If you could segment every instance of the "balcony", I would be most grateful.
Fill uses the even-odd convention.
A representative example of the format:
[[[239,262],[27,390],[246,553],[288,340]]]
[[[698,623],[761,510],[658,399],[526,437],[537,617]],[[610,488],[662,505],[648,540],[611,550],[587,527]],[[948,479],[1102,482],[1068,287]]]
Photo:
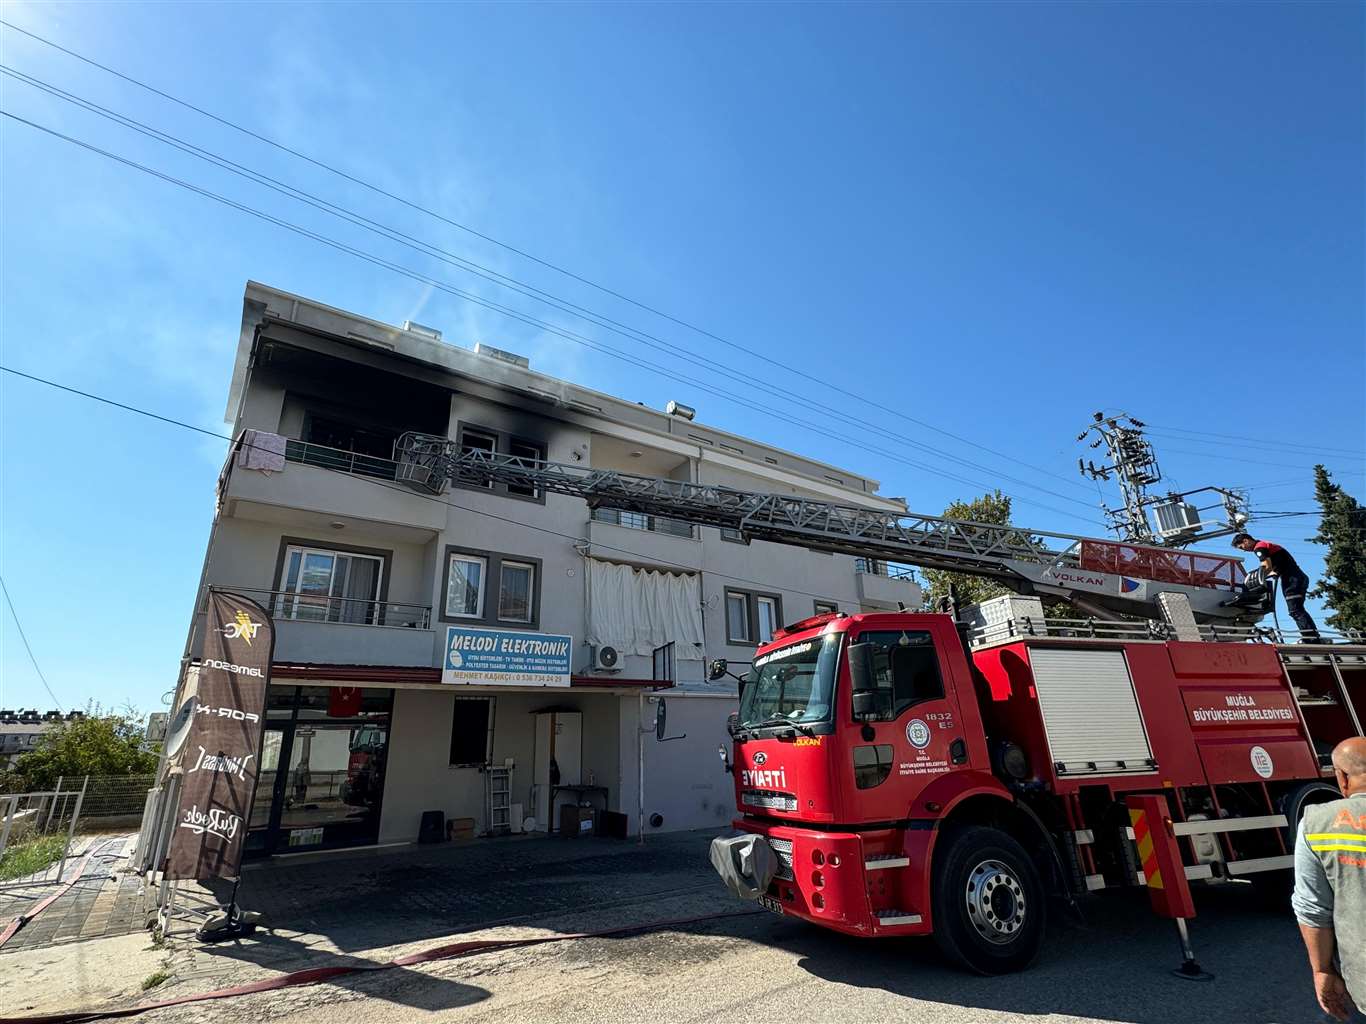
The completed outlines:
[[[270,473],[240,466],[236,452],[231,453],[219,481],[220,502],[229,517],[277,518],[252,512],[255,506],[286,508],[333,517],[344,517],[376,523],[416,528],[432,535],[446,527],[448,508],[444,501],[417,493],[395,482],[395,461],[291,439],[285,444],[285,468]]]
[[[860,606],[865,608],[895,610],[903,603],[908,610],[919,610],[923,602],[922,590],[915,577],[914,570],[909,567],[880,560],[858,558],[855,563]]]
[[[431,606],[388,601],[375,601],[228,587],[255,600],[270,612],[275,626],[275,661],[289,662],[367,665],[431,666],[436,664],[436,633],[431,627]],[[205,616],[200,615],[201,628]]]
[[[701,570],[702,546],[690,524],[668,518],[608,509],[593,509],[588,524],[589,554],[609,561],[629,563],[675,571],[681,568]]]
[[[620,526],[624,528],[665,534],[688,539],[694,539],[694,529],[692,525],[682,521],[640,513],[611,509],[600,508],[591,510],[591,521]]]

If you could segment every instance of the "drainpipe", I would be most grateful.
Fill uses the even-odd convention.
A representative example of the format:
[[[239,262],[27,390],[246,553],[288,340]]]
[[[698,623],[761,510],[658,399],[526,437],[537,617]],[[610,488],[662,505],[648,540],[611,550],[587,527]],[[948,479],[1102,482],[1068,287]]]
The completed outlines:
[[[638,705],[637,734],[638,769],[638,845],[644,845],[645,839],[645,796],[644,792],[645,780],[644,739],[646,731],[643,726],[644,718],[644,697],[643,690],[637,690]]]

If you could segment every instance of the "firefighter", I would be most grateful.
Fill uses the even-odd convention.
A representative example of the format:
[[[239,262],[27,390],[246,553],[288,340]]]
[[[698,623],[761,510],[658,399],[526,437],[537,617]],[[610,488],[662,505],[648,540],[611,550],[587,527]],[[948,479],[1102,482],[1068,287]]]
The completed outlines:
[[[1321,639],[1314,621],[1305,610],[1304,605],[1309,585],[1309,578],[1286,549],[1269,541],[1257,540],[1246,533],[1238,533],[1232,539],[1233,546],[1241,550],[1253,552],[1258,556],[1265,576],[1275,574],[1280,582],[1280,589],[1290,615],[1300,630],[1302,643],[1320,643]]]
[[[1355,1005],[1366,1009],[1366,737],[1352,737],[1339,743],[1333,753],[1333,768],[1343,799],[1308,807],[1303,813],[1295,846],[1295,887],[1291,902],[1307,949],[1317,998],[1323,1010],[1337,1020],[1348,1020]]]

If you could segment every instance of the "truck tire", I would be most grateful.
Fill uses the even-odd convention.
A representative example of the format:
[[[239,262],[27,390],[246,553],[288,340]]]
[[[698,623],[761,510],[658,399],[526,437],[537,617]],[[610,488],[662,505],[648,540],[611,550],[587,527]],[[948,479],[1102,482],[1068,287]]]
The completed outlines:
[[[1040,950],[1045,930],[1045,891],[1034,863],[1016,840],[998,829],[982,826],[971,826],[949,830],[939,840],[935,848],[931,898],[935,938],[943,954],[954,963],[978,974],[989,975],[1018,971],[1031,964]]]

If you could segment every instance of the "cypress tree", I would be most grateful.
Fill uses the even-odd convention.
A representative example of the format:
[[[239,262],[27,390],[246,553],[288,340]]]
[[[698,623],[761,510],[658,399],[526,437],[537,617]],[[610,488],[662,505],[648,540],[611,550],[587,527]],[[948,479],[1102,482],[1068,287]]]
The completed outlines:
[[[1340,630],[1352,629],[1366,630],[1366,511],[1355,498],[1334,482],[1323,465],[1315,465],[1315,498],[1321,509],[1320,529],[1310,541],[1326,546],[1324,576],[1311,596],[1322,598],[1331,612],[1326,619],[1327,625]]]

